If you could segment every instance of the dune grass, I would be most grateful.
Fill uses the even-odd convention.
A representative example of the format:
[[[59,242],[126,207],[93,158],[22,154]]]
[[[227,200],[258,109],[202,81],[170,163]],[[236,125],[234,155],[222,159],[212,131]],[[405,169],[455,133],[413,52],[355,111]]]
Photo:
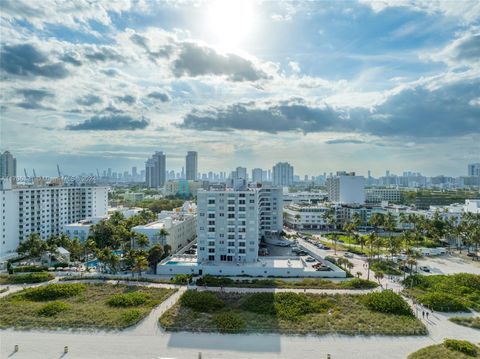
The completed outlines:
[[[103,284],[81,284],[81,288],[76,284],[52,284],[44,287],[30,288],[8,295],[0,300],[0,329],[9,327],[26,329],[30,328],[63,329],[72,328],[121,329],[135,324],[149,314],[153,307],[161,303],[175,291],[174,289],[163,289],[134,286]],[[131,296],[131,293],[137,293],[145,299],[129,306],[117,307],[109,305],[109,300],[124,295]],[[55,297],[47,295],[40,296],[35,292],[40,289],[45,293],[45,287],[51,287],[50,292],[57,294]],[[76,285],[79,290],[69,291],[67,287]],[[64,286],[59,291],[57,286]],[[64,292],[66,295],[57,295]]]
[[[479,352],[480,348],[474,344],[466,341],[462,341],[446,339],[443,344],[436,345],[432,345],[421,349],[409,355],[407,359],[469,359],[476,358],[480,357]],[[464,350],[465,348],[470,350]]]
[[[480,317],[455,317],[448,319],[451,321],[457,324],[477,329],[480,329]]]
[[[289,293],[255,293],[249,294],[214,292],[209,292],[207,296],[214,297],[223,304],[212,309],[210,305],[205,309],[189,306],[187,302],[181,300],[164,314],[160,319],[161,325],[166,329],[172,331],[227,332],[260,332],[298,334],[314,334],[321,335],[331,333],[338,333],[350,335],[423,335],[428,334],[425,326],[413,316],[388,314],[370,310],[365,303],[365,295],[344,295],[340,294],[330,295],[325,294],[321,295]],[[193,294],[183,294],[189,297]]]

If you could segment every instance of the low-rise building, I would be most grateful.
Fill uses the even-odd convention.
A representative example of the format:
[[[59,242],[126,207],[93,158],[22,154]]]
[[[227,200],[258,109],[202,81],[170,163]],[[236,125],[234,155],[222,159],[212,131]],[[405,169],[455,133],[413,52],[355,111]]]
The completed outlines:
[[[382,202],[386,201],[390,203],[400,203],[402,199],[401,191],[396,188],[369,188],[365,190],[365,202],[368,204],[379,204]]]
[[[329,224],[325,217],[325,215],[329,209],[325,204],[318,204],[310,205],[297,203],[299,204],[292,204],[284,206],[284,224],[288,227],[298,230],[304,230],[317,229],[322,230],[328,228]]]

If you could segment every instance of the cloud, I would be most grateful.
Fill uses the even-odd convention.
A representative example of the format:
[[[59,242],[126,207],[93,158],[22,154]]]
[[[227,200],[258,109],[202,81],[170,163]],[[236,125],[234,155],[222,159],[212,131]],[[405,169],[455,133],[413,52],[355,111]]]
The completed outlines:
[[[225,75],[230,81],[257,81],[261,79],[268,79],[269,77],[265,72],[257,67],[253,62],[235,54],[221,54],[211,48],[191,42],[183,42],[180,47],[180,52],[172,64],[172,69],[173,73],[176,77],[189,76],[194,77],[208,75]]]
[[[130,95],[125,95],[123,96],[117,96],[116,99],[121,102],[125,103],[129,105],[133,105],[136,101],[136,98],[134,96]]]
[[[61,79],[68,76],[69,72],[65,67],[63,63],[56,63],[50,62],[47,56],[31,44],[18,44],[16,45],[3,45],[0,54],[0,69],[9,74],[22,77],[44,77],[54,79]]]
[[[77,67],[82,65],[82,61],[81,61],[78,59],[77,55],[66,53],[60,59],[65,62],[68,63],[69,63]]]
[[[55,97],[55,95],[49,91],[41,89],[17,89],[16,93],[23,96],[24,100],[16,105],[25,109],[50,109],[41,103],[46,99]]]
[[[81,123],[74,125],[70,125],[66,127],[67,130],[71,130],[76,131],[81,130],[104,131],[133,130],[142,129],[147,128],[149,121],[143,118],[141,120],[137,120],[127,115],[96,115],[85,121]]]
[[[324,142],[327,144],[362,144],[366,143],[366,142],[362,140],[350,139],[334,139],[332,140],[328,140]]]
[[[444,16],[460,19],[467,24],[475,23],[480,17],[480,3],[476,0],[448,1],[444,1],[440,0],[436,1],[412,0],[361,0],[359,1],[371,7],[374,12],[381,12],[390,7],[399,7],[411,9],[412,11],[424,12],[430,15],[440,14]]]
[[[105,69],[101,70],[101,72],[110,77],[114,77],[118,75],[120,73],[115,69],[111,69],[111,68],[109,69]]]
[[[141,35],[137,33],[135,33],[130,36],[130,40],[136,45],[142,48],[148,56],[152,62],[157,63],[157,58],[168,58],[172,55],[175,48],[173,44],[162,44],[157,50],[153,50],[149,40],[146,36]],[[169,41],[174,41],[170,37]]]
[[[468,32],[464,33],[445,47],[445,48],[438,52],[427,56],[434,61],[445,62],[454,67],[465,65],[471,66],[480,65],[480,32]]]
[[[194,110],[185,116],[179,127],[191,129],[202,130],[226,131],[235,129],[244,130],[252,130],[271,133],[290,131],[315,132],[322,131],[335,131],[340,127],[341,121],[340,115],[333,109],[327,106],[323,107],[311,107],[298,100],[290,100],[288,101],[263,107],[255,102],[233,104],[225,108],[216,108],[205,111]]]
[[[152,98],[158,100],[162,102],[168,102],[170,99],[168,95],[168,94],[162,92],[156,91],[155,91],[148,94],[147,97]]]
[[[124,58],[114,49],[110,47],[104,46],[91,46],[86,49],[84,56],[89,60],[93,62],[104,62],[111,61],[120,62],[124,62]]]
[[[302,100],[294,99],[286,101],[263,103],[254,102],[233,104],[226,107],[216,107],[206,110],[194,109],[184,117],[178,127],[203,131],[216,131],[249,130],[271,133],[298,131],[305,133],[318,132],[334,132],[357,133],[391,137],[442,137],[461,136],[471,134],[480,134],[480,108],[472,105],[480,95],[480,87],[477,80],[457,83],[434,89],[429,89],[424,85],[404,88],[388,96],[385,101],[371,109],[361,108],[336,108],[326,105],[311,105]]]
[[[77,99],[76,102],[81,105],[87,106],[91,106],[97,104],[99,104],[103,102],[103,100],[101,97],[94,95],[87,95]]]

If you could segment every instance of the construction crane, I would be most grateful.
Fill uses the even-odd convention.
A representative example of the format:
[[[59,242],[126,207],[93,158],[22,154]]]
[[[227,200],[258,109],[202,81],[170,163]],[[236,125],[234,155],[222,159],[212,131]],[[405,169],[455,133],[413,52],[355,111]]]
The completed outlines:
[[[33,177],[36,178],[37,177],[36,174],[34,167],[33,169]]]
[[[57,166],[57,170],[59,179],[61,176],[61,174],[60,169],[58,163]]]
[[[98,168],[96,170],[97,174],[97,178],[100,178],[100,174]]]
[[[25,167],[24,170],[25,178],[28,178],[28,175]]]

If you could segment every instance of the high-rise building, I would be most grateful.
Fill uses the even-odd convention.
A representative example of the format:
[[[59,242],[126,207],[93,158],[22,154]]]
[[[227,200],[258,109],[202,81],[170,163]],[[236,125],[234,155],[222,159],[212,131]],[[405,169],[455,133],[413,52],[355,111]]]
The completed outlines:
[[[480,163],[473,163],[468,165],[468,176],[479,176],[480,178]]]
[[[189,151],[187,152],[186,161],[186,179],[189,180],[195,180],[197,179],[198,167],[198,155],[196,151]]]
[[[64,186],[57,183],[33,185],[29,186],[13,184],[10,179],[5,178],[0,180],[0,190],[3,194],[0,198],[0,205],[5,211],[0,222],[0,257],[15,252],[20,242],[26,239],[33,233],[38,233],[42,239],[46,239],[50,236],[61,234],[64,226],[87,218],[107,216],[108,200],[108,187],[82,186]]]
[[[365,178],[362,176],[356,176],[354,172],[349,173],[343,172],[337,172],[338,175],[327,178],[326,184],[329,200],[333,202],[342,203],[354,203],[361,204],[365,203]]]
[[[197,220],[198,258],[199,262],[223,262],[256,263],[258,258],[259,240],[282,231],[283,225],[283,211],[282,188],[251,188],[239,191],[231,190],[199,190],[197,194],[197,206],[198,215]]]
[[[132,177],[135,179],[136,178],[138,174],[137,173],[137,168],[138,167],[134,166],[132,168]]]
[[[272,177],[272,182],[274,186],[289,186],[293,185],[294,181],[294,168],[289,163],[285,162],[278,162],[273,168],[272,173],[273,179]]]
[[[0,178],[7,177],[13,177],[17,176],[17,167],[16,158],[13,157],[9,151],[6,151],[2,154],[0,154]]]
[[[263,179],[263,170],[260,168],[254,168],[252,171],[252,182],[261,183],[262,183]]]
[[[157,151],[151,158],[147,160],[145,169],[146,179],[146,186],[150,188],[160,188],[164,186],[166,181],[166,156],[162,151]]]

